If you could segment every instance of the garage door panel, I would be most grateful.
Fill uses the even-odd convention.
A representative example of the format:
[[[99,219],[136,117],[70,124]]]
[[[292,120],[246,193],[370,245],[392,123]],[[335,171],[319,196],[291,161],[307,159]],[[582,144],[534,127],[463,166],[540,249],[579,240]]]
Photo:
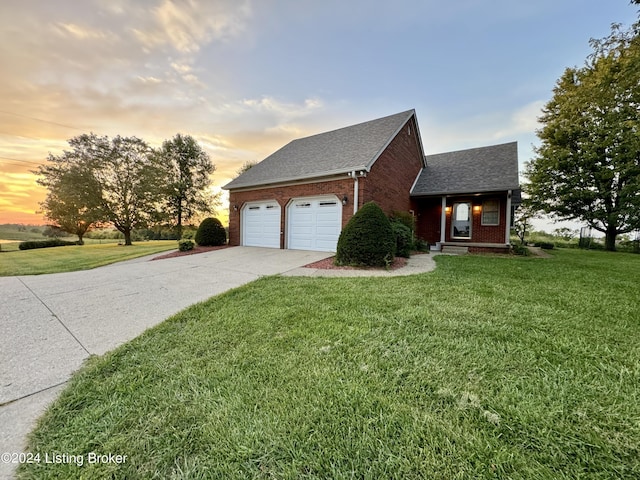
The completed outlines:
[[[333,227],[327,226],[321,227],[323,226],[318,226],[316,230],[316,234],[319,238],[326,237],[333,238],[335,235],[335,230]]]
[[[339,235],[341,230],[342,204],[334,197],[312,197],[294,200],[287,209],[288,248],[293,249],[315,250],[335,252]]]
[[[253,202],[246,205],[243,209],[242,213],[243,245],[274,248],[280,248],[280,231],[281,209],[278,203],[274,201],[268,201],[264,202]]]
[[[317,223],[322,224],[327,224],[334,225],[340,220],[341,216],[335,213],[333,214],[329,213],[319,212],[315,219]]]

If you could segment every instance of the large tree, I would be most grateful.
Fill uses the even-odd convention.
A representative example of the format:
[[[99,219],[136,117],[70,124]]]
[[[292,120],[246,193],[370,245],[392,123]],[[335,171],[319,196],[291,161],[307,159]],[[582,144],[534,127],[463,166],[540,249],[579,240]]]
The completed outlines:
[[[70,149],[59,156],[49,155],[49,164],[41,167],[35,172],[43,177],[37,181],[50,190],[42,205],[46,215],[62,228],[80,236],[94,223],[111,223],[125,236],[125,245],[131,245],[132,229],[144,227],[157,219],[164,186],[166,182],[165,173],[151,148],[141,139],[134,137],[125,138],[118,136],[112,139],[105,136],[100,137],[92,133],[80,135],[69,140]]]
[[[117,230],[124,234],[125,245],[131,245],[131,234],[134,229],[145,227],[155,222],[159,215],[159,206],[162,199],[164,184],[166,179],[158,158],[144,141],[136,137],[115,137],[111,140],[91,134],[82,136],[85,141],[95,146],[95,154],[91,162],[92,170],[101,190],[102,209],[106,220],[112,223]]]
[[[100,223],[103,217],[100,187],[97,183],[87,162],[87,151],[79,146],[77,138],[71,140],[70,145],[74,148],[59,155],[49,155],[47,164],[41,166],[34,172],[41,177],[36,182],[47,188],[48,192],[44,201],[40,204],[45,217],[61,230],[68,233],[77,235],[82,245],[85,233]]]
[[[208,155],[200,146],[194,138],[188,135],[176,134],[172,139],[164,142],[158,154],[166,172],[166,195],[164,203],[164,212],[175,223],[178,235],[181,235],[183,222],[190,221],[195,215],[210,213],[217,200],[210,190],[211,181],[210,175],[216,170]]]
[[[542,143],[535,150],[536,156],[527,166],[526,175],[530,182],[525,188],[534,207],[560,219],[576,219],[605,234],[607,250],[615,250],[616,236],[640,228],[640,41],[636,33],[637,25],[625,32],[619,25],[613,25],[611,34],[603,39],[590,41],[594,50],[582,68],[568,68],[556,84],[553,97],[545,106],[540,121],[543,126],[536,132]]]

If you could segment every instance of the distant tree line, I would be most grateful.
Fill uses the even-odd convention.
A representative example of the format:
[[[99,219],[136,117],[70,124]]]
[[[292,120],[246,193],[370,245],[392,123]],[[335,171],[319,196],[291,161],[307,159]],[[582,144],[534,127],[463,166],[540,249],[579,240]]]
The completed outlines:
[[[184,224],[198,215],[210,213],[219,199],[210,191],[211,174],[216,170],[208,155],[191,136],[178,134],[163,143],[160,149],[153,149],[144,141],[136,137],[117,137],[98,136],[92,133],[73,137],[68,142],[71,148],[58,155],[48,155],[48,163],[34,171],[40,178],[36,181],[49,190],[41,206],[45,217],[61,230],[78,236],[81,244],[85,234],[93,228],[112,225],[124,236],[125,245],[132,245],[132,230],[167,224],[174,226],[179,239]]]

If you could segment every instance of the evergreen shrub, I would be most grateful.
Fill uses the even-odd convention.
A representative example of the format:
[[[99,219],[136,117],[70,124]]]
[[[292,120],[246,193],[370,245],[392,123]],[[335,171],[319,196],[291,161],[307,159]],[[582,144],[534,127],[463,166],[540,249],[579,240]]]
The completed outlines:
[[[395,238],[395,254],[400,257],[409,258],[414,247],[413,234],[412,230],[408,226],[401,222],[397,221],[390,221]]]
[[[393,261],[396,241],[390,222],[378,205],[373,202],[369,202],[362,206],[343,229],[339,237],[335,263],[339,265],[366,266],[387,266]]]
[[[183,252],[192,250],[194,248],[195,244],[193,240],[189,239],[182,239],[178,241],[178,245],[179,251]]]
[[[215,246],[224,245],[226,242],[226,232],[220,221],[216,218],[208,217],[199,226],[194,238],[196,243],[201,246]]]
[[[393,211],[389,218],[392,223],[399,222],[405,225],[414,233],[416,229],[416,217],[409,212],[403,211]]]

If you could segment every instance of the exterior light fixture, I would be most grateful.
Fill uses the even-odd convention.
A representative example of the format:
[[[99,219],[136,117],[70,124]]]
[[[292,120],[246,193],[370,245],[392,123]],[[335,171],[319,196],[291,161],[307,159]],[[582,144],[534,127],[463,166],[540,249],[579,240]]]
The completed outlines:
[[[237,212],[238,210],[238,205],[236,204],[234,204],[233,207],[234,212]]]
[[[445,210],[447,214],[451,213],[452,208],[451,206],[447,206],[445,209]]]
[[[342,205],[345,206],[346,206],[348,202],[348,198],[345,194],[342,199]]]

